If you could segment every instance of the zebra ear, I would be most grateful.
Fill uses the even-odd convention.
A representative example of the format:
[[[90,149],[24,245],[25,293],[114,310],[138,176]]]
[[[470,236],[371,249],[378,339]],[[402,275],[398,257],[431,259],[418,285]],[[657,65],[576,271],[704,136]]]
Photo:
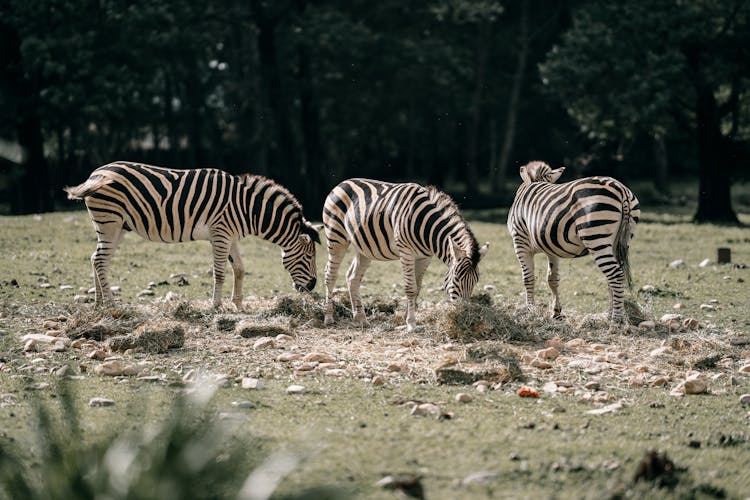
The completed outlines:
[[[565,171],[565,167],[561,167],[559,168],[551,171],[549,175],[550,180],[549,182],[553,183],[557,181],[564,172]]]
[[[451,255],[454,261],[455,261],[465,256],[465,253],[461,248],[455,241],[451,239],[450,242],[450,247]]]
[[[532,182],[531,177],[528,171],[527,166],[528,165],[525,165],[520,167],[519,173],[524,183],[528,183]]]
[[[480,247],[478,251],[480,258],[480,259],[484,257],[487,254],[490,244],[489,242],[485,242],[485,244]]]
[[[310,235],[306,234],[301,234],[299,238],[299,240],[306,244],[308,244],[312,242],[312,239]]]

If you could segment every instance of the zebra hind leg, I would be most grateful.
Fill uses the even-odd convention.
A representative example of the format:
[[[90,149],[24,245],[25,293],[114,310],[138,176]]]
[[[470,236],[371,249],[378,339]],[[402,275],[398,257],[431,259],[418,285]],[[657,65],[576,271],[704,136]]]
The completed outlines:
[[[534,304],[535,271],[534,262],[534,255],[530,251],[519,249],[517,247],[516,254],[517,258],[521,267],[526,299],[526,307],[531,308]]]
[[[229,260],[232,267],[234,280],[233,284],[232,301],[238,311],[242,310],[243,293],[244,267],[239,250],[239,242],[235,239],[231,244],[229,250]]]
[[[220,308],[222,301],[222,290],[225,277],[226,263],[229,255],[230,241],[223,237],[216,235],[212,235],[211,239],[213,258],[213,272],[214,278],[213,305],[214,309]]]
[[[94,222],[98,240],[96,249],[91,257],[91,261],[94,273],[95,291],[95,306],[100,307],[109,304],[113,302],[113,295],[108,282],[107,274],[112,257],[123,236],[123,228],[121,220],[119,223],[113,221],[108,223],[100,223]]]
[[[372,261],[360,254],[356,254],[348,271],[346,277],[347,285],[350,296],[353,320],[356,324],[365,325],[367,324],[366,316],[359,292],[360,287],[363,276]]]
[[[326,236],[328,241],[328,258],[325,270],[325,278],[326,294],[325,305],[324,326],[331,326],[334,322],[333,293],[338,274],[339,269],[346,251],[348,244],[332,244],[331,235],[327,232]]]
[[[624,324],[626,321],[624,304],[625,286],[625,275],[621,265],[617,261],[612,251],[611,246],[598,252],[592,252],[593,256],[598,267],[604,274],[608,282],[609,302],[609,318],[612,324]]]
[[[553,318],[558,319],[562,319],[561,306],[558,290],[560,280],[559,265],[559,257],[552,255],[547,255],[548,261],[548,266],[547,279],[552,295],[552,306]]]

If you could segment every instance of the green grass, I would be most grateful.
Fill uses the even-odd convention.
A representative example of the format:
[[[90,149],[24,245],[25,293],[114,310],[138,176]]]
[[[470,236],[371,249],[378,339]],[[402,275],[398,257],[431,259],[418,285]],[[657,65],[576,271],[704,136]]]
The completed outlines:
[[[231,386],[219,389],[207,409],[216,421],[222,412],[239,419],[230,434],[242,450],[238,458],[243,477],[275,450],[290,450],[303,460],[278,488],[275,499],[317,487],[335,487],[344,497],[393,499],[394,494],[374,484],[386,474],[420,474],[427,498],[504,498],[701,497],[720,487],[731,499],[750,495],[748,409],[737,402],[740,394],[750,392],[750,377],[739,374],[736,367],[750,361],[747,347],[727,347],[729,339],[748,335],[750,328],[750,270],[729,265],[697,267],[704,258],[716,259],[716,247],[731,246],[733,263],[750,265],[750,237],[747,229],[690,224],[684,216],[646,212],[632,245],[631,262],[635,283],[633,298],[656,320],[682,302],[680,313],[701,323],[696,332],[635,331],[616,336],[594,329],[559,329],[564,341],[577,335],[610,349],[626,351],[626,367],[646,362],[651,348],[683,341],[693,347],[676,353],[665,370],[675,377],[666,387],[637,387],[628,382],[633,374],[616,372],[601,378],[605,390],[625,407],[614,414],[592,415],[585,412],[598,407],[574,392],[598,376],[557,368],[545,373],[523,365],[531,386],[566,377],[576,390],[527,400],[516,395],[517,383],[482,394],[469,387],[437,385],[428,370],[388,377],[381,388],[369,383],[370,376],[385,371],[385,362],[368,359],[376,350],[390,349],[384,359],[399,360],[402,339],[416,339],[434,350],[411,349],[406,355],[415,365],[436,366],[442,359],[426,359],[446,340],[435,337],[429,311],[445,304],[442,263],[433,262],[425,279],[418,320],[426,329],[406,338],[384,322],[374,321],[372,328],[353,328],[346,320],[330,331],[300,320],[268,319],[285,322],[303,353],[315,348],[338,353],[356,375],[338,378],[316,373],[303,377],[273,358],[284,349],[266,353],[253,352],[252,341],[213,328],[212,318],[190,324],[185,347],[165,354],[124,354],[124,361],[144,364],[147,374],[163,375],[164,383],[97,376],[88,371],[70,381],[85,444],[94,446],[166,421],[183,389],[179,382],[188,370],[230,374]],[[26,333],[41,332],[44,318],[78,317],[93,305],[73,303],[73,297],[93,285],[89,258],[96,242],[85,212],[0,218],[0,394],[9,396],[0,400],[0,443],[17,445],[32,474],[44,474],[43,456],[35,441],[33,401],[37,398],[58,409],[55,369],[64,364],[95,366],[81,351],[23,353],[20,338]],[[128,234],[116,254],[111,271],[111,284],[121,286],[120,302],[152,304],[153,297],[135,297],[153,281],[157,297],[174,291],[203,311],[212,292],[210,245],[204,242],[174,245],[154,244]],[[491,241],[490,252],[480,266],[480,288],[491,285],[496,308],[523,303],[521,278],[501,213],[469,218],[479,241]],[[275,296],[293,293],[289,278],[281,266],[279,249],[254,238],[242,242],[248,310],[241,314],[257,321]],[[604,279],[589,257],[563,262],[561,288],[563,311],[574,321],[606,311],[607,293]],[[374,263],[364,279],[365,306],[381,298],[398,298],[397,316],[404,313],[403,286],[398,263]],[[674,490],[632,481],[639,460],[649,448],[665,451],[681,470]],[[719,352],[728,362],[704,371],[712,380],[710,395],[669,397],[669,389],[704,352]],[[454,417],[448,420],[411,416],[408,408],[395,402],[414,399],[438,403]],[[536,258],[538,301],[549,301],[543,257]],[[263,376],[267,385],[260,391],[241,390],[236,381],[245,375]],[[496,475],[486,484],[462,484],[467,475],[485,470]],[[96,396],[115,399],[113,408],[89,408],[86,402]],[[307,386],[307,394],[290,397],[284,390],[292,382]],[[519,351],[531,352],[545,345],[526,342],[510,345]],[[457,392],[469,392],[475,399],[467,405],[453,401]],[[256,408],[237,410],[232,401],[251,400]],[[173,273],[185,273],[190,285],[178,287]],[[325,251],[318,251],[319,283],[325,261]],[[667,264],[681,258],[688,266],[673,270]],[[492,342],[472,342],[459,348],[488,347]],[[49,382],[49,387],[30,391],[29,384]],[[646,284],[656,288],[650,293],[636,292]],[[337,285],[344,286],[345,262]],[[699,308],[713,300],[714,311]],[[228,282],[224,292],[226,303],[231,289]]]

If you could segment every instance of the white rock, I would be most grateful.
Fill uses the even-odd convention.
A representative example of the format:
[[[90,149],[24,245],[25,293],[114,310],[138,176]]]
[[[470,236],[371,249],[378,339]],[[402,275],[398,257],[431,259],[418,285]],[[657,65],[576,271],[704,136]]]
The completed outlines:
[[[275,346],[275,342],[273,338],[269,337],[260,337],[255,341],[253,345],[253,349],[256,350],[262,349],[271,348]]]
[[[690,378],[685,381],[683,385],[685,394],[702,394],[707,392],[708,388],[707,382],[703,379],[699,377]]]
[[[741,405],[750,405],[750,394],[742,394],[739,399]]]
[[[750,364],[746,364],[739,368],[739,372],[742,373],[746,374],[750,374]]]
[[[306,391],[306,387],[301,385],[291,385],[287,387],[286,392],[288,394],[304,394]]]
[[[293,340],[293,337],[287,334],[283,334],[282,332],[282,334],[278,334],[275,338],[275,340],[280,342],[282,341],[286,341]]]
[[[643,321],[637,325],[641,328],[646,329],[654,329],[656,325],[655,321],[649,320],[645,320],[647,321]]]
[[[684,305],[681,303],[676,303],[673,305],[673,309],[678,310],[680,310],[684,308]]]
[[[671,348],[668,346],[662,346],[651,351],[649,354],[650,357],[656,357],[663,356],[671,353]]]
[[[262,379],[255,378],[249,377],[243,377],[241,383],[241,387],[244,389],[251,389],[258,390],[264,388],[264,383]]]
[[[90,399],[88,405],[91,407],[104,407],[113,406],[115,403],[115,401],[111,399],[100,397],[95,397]]]
[[[551,381],[546,383],[542,386],[541,390],[546,393],[554,393],[558,391],[558,385],[554,382]]]
[[[340,377],[344,377],[347,373],[345,369],[337,368],[332,368],[324,371],[325,376]]]
[[[641,287],[641,291],[648,292],[652,292],[656,290],[656,287],[652,285],[645,285]]]
[[[23,351],[26,352],[31,352],[36,350],[37,342],[36,340],[32,339],[28,339],[24,342],[24,346]]]
[[[707,258],[703,260],[698,264],[699,267],[704,268],[712,264],[713,264],[712,260],[708,258]]]
[[[538,358],[536,358],[531,361],[530,365],[533,367],[540,369],[548,369],[552,368],[552,364],[548,362]]]
[[[74,287],[70,285],[60,285],[59,289],[62,290],[70,290],[74,289]]]
[[[104,375],[109,376],[118,376],[126,374],[125,366],[118,360],[110,360],[103,363],[97,366],[94,370],[96,374]]]
[[[57,342],[63,342],[67,346],[71,345],[71,340],[66,337],[58,337],[50,335],[42,334],[27,334],[22,337],[22,342],[26,343],[28,340],[33,339],[36,343],[45,344],[53,344]]]
[[[472,401],[473,399],[471,395],[467,393],[460,393],[456,394],[455,399],[457,402],[464,403],[468,403]]]
[[[678,314],[665,314],[660,318],[659,322],[665,323],[676,320],[680,320],[682,319],[682,315]]]
[[[615,413],[623,408],[623,404],[621,402],[618,402],[605,406],[601,408],[590,410],[586,412],[587,414],[598,415],[610,413]]]
[[[685,267],[685,261],[682,259],[678,259],[673,261],[669,264],[669,267],[675,269]]]
[[[712,311],[716,309],[713,305],[704,303],[699,306],[701,310],[708,311]]]
[[[440,409],[438,406],[432,403],[424,403],[413,406],[410,413],[413,416],[423,416],[431,414],[435,414],[439,413]]]
[[[155,296],[155,292],[153,290],[149,289],[144,289],[136,294],[136,297]]]

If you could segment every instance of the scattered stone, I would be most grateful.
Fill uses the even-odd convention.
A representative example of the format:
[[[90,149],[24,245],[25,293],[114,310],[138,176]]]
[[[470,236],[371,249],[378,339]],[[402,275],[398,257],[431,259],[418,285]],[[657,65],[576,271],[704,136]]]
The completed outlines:
[[[384,385],[384,379],[379,375],[377,375],[373,377],[371,383],[375,386],[380,386]]]
[[[698,264],[699,267],[704,268],[714,263],[713,262],[711,259],[707,258],[703,260]]]
[[[680,303],[676,303],[673,305],[673,309],[678,310],[680,310],[684,308],[684,304]]]
[[[681,268],[686,266],[685,261],[682,259],[678,259],[669,263],[669,267],[675,269]]]
[[[62,352],[66,350],[66,346],[64,342],[55,342],[52,347],[52,350],[56,352]]]
[[[241,421],[246,419],[247,418],[245,414],[240,413],[236,412],[219,412],[218,416],[220,420],[232,420]]]
[[[739,368],[739,372],[745,374],[750,374],[750,364],[746,364]]]
[[[656,292],[657,290],[655,286],[653,285],[648,284],[643,286],[642,286],[640,290],[647,293]]]
[[[88,405],[91,407],[107,407],[115,405],[115,401],[111,399],[100,397],[95,397],[90,399]]]
[[[499,472],[495,471],[478,471],[480,472],[475,472],[468,475],[461,481],[461,485],[476,484],[480,484],[485,485],[497,480],[500,474]]]
[[[59,289],[64,291],[65,290],[70,290],[74,289],[74,287],[70,285],[60,285]]]
[[[294,361],[299,359],[303,356],[302,355],[298,353],[288,352],[283,352],[276,357],[276,361],[281,362],[289,362]]]
[[[588,381],[584,386],[584,388],[591,391],[595,391],[599,390],[601,384],[597,381]]]
[[[392,363],[387,366],[386,369],[389,372],[400,372],[404,371],[404,366],[396,363]]]
[[[402,498],[425,499],[424,489],[421,483],[421,476],[404,475],[396,476],[389,475],[384,477],[376,483],[376,486],[393,491]]]
[[[690,330],[692,330],[698,328],[699,324],[698,320],[694,318],[687,318],[683,320],[682,324],[683,328]]]
[[[73,302],[79,304],[90,303],[94,301],[94,299],[86,295],[75,294],[73,298]]]
[[[534,358],[531,362],[530,365],[533,367],[540,369],[548,369],[552,368],[552,364],[548,362],[538,358]]]
[[[425,416],[431,414],[440,414],[440,409],[438,405],[431,403],[421,403],[413,406],[411,410],[410,415],[415,416]]]
[[[291,385],[287,387],[286,392],[288,394],[304,394],[306,391],[306,387],[305,387],[301,385]]]
[[[667,313],[669,314],[664,314],[659,320],[659,322],[664,323],[668,323],[672,321],[678,321],[682,319],[682,315],[678,314],[671,314]]]
[[[586,345],[586,341],[582,338],[575,338],[570,340],[565,343],[565,346],[569,348],[578,348],[582,347]]]
[[[254,342],[253,347],[254,350],[264,349],[268,348],[272,348],[275,346],[275,342],[273,338],[269,337],[260,337]]]
[[[316,352],[311,352],[303,357],[302,360],[306,362],[331,363],[335,362],[334,358],[324,353]]]
[[[264,387],[264,383],[262,379],[255,378],[249,377],[243,377],[241,383],[241,387],[244,389],[260,390]]]
[[[37,341],[33,339],[28,339],[24,342],[24,346],[23,351],[25,352],[29,352],[36,351]]]
[[[472,401],[474,399],[473,398],[470,394],[466,393],[457,393],[455,397],[456,402],[464,403],[468,403]]]
[[[646,320],[639,323],[638,327],[645,329],[654,329],[656,325],[655,321],[650,320]]]
[[[139,297],[154,296],[155,294],[155,292],[153,290],[149,289],[144,289],[136,294],[136,297],[141,298]]]
[[[95,374],[110,376],[120,376],[124,375],[128,376],[137,374],[138,370],[135,366],[131,365],[124,366],[120,360],[109,360],[97,366],[94,370]]]
[[[615,413],[623,408],[622,402],[618,402],[605,406],[601,408],[593,409],[586,412],[588,414],[596,415],[600,415],[610,413]]]
[[[236,408],[245,409],[252,409],[256,407],[256,404],[250,401],[234,401],[230,404]]]
[[[288,341],[295,339],[292,336],[285,333],[281,333],[277,335],[276,334],[275,340],[279,342]]]
[[[296,370],[300,372],[305,372],[314,370],[318,365],[320,363],[316,362],[304,362],[302,363],[296,367]]]
[[[72,370],[69,365],[64,365],[56,370],[55,371],[55,375],[59,378],[63,378],[67,377],[71,375]]]
[[[326,376],[337,377],[342,377],[346,376],[347,373],[345,369],[339,368],[331,368],[325,370],[324,373]]]
[[[58,337],[50,335],[42,334],[25,334],[21,340],[26,344],[28,340],[34,340],[38,344],[53,344],[57,342],[63,342],[67,346],[71,345],[71,340],[66,337]]]
[[[740,404],[745,405],[750,405],[750,394],[742,394],[739,399]]]
[[[708,384],[703,378],[699,377],[689,378],[685,381],[683,385],[685,394],[705,394],[708,390]]]
[[[104,350],[98,349],[88,352],[87,356],[89,359],[96,360],[103,360],[107,358],[107,354]]]
[[[662,346],[651,351],[649,354],[650,357],[658,357],[666,355],[671,353],[671,348],[668,346]]]
[[[662,386],[667,385],[669,381],[669,377],[667,376],[659,376],[654,378],[650,381],[650,385],[655,387],[658,386]]]
[[[699,306],[700,310],[705,311],[712,311],[716,309],[714,305],[704,303]]]
[[[554,347],[548,347],[548,348],[537,350],[535,353],[536,357],[547,360],[553,360],[560,356],[560,351]]]

